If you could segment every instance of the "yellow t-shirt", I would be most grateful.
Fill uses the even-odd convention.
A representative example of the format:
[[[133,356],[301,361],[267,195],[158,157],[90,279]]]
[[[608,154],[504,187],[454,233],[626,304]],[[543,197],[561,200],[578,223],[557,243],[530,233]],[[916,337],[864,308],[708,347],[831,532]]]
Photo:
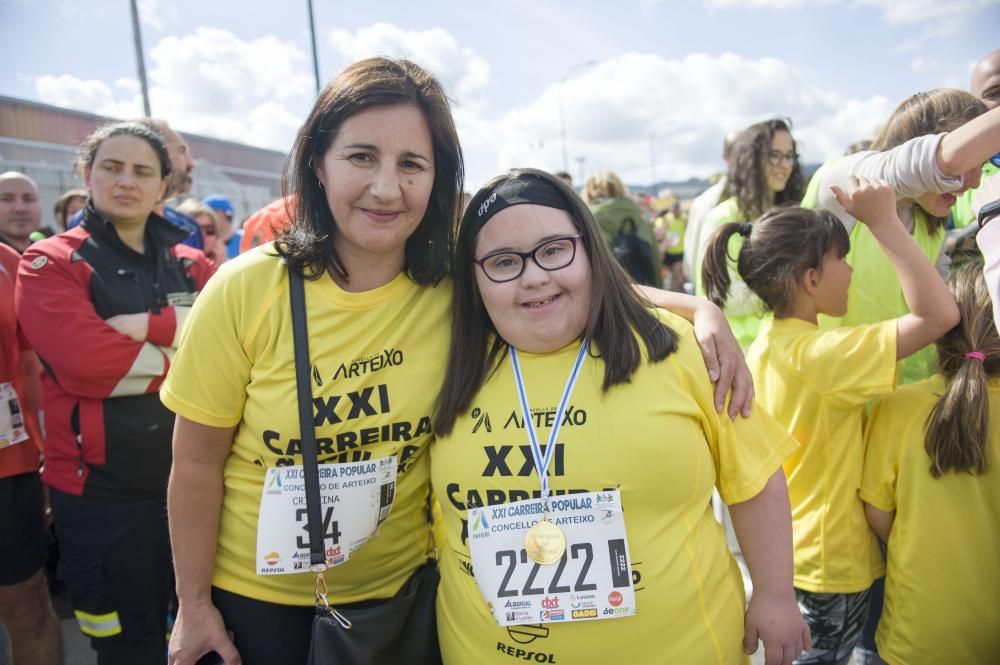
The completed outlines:
[[[944,388],[944,378],[939,376],[899,389],[875,408],[866,435],[866,454],[861,499],[882,511],[897,511],[890,533],[884,607],[876,638],[880,655],[889,662],[910,665],[938,665],[942,663],[996,663],[1000,647],[1000,449],[1000,378],[988,381],[990,411],[987,472],[978,476],[952,471],[936,479],[929,474],[930,459],[925,450],[925,421]]]
[[[400,464],[393,509],[377,535],[353,559],[325,573],[331,599],[339,603],[392,596],[424,558],[429,536],[425,507],[428,485],[428,461],[424,451],[431,438],[431,417],[446,358],[449,336],[450,282],[434,288],[417,286],[403,273],[384,286],[361,294],[343,291],[328,277],[305,282],[313,393],[317,420],[316,434],[320,463],[345,463],[397,454]],[[309,573],[258,577],[255,565],[258,510],[267,467],[301,463],[287,269],[268,243],[224,265],[210,281],[192,311],[160,397],[169,408],[189,420],[216,427],[236,427],[235,439],[224,470],[225,489],[213,584],[227,591],[274,603],[309,606],[313,601],[315,576]]]
[[[467,535],[467,507],[519,501],[540,494],[509,361],[507,357],[474,399],[470,411],[458,418],[451,434],[436,441],[431,452],[432,484],[442,506],[446,541],[441,558],[442,580],[438,598],[438,626],[445,663],[509,664],[514,658],[549,663],[748,663],[742,649],[744,598],[741,576],[709,504],[714,486],[730,504],[753,498],[796,445],[784,430],[760,410],[734,423],[714,411],[712,387],[689,323],[662,311],[660,317],[681,335],[680,350],[658,364],[643,364],[629,382],[602,394],[603,362],[587,357],[570,401],[550,470],[552,494],[620,487],[636,593],[637,615],[628,618],[560,624],[498,627],[472,575]],[[580,346],[576,343],[549,355],[519,354],[540,442],[546,443],[551,420]]]
[[[885,571],[876,538],[868,526],[857,492],[861,481],[863,457],[863,428],[866,401],[892,391],[895,384],[896,320],[826,331],[800,319],[786,318],[767,323],[748,352],[747,362],[754,377],[757,404],[768,411],[802,445],[784,464],[792,510],[795,572],[795,587],[808,591],[826,593],[850,593],[864,590]]]

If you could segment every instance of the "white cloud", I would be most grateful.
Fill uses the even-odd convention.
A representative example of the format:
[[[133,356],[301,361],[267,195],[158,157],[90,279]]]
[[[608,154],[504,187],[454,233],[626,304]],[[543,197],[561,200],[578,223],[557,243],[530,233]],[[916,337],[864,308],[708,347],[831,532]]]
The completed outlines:
[[[148,72],[151,105],[154,116],[166,119],[175,129],[287,151],[303,119],[313,92],[313,82],[305,52],[295,45],[269,36],[245,42],[226,30],[200,27],[191,35],[164,37],[149,51]],[[138,82],[125,78],[117,80],[113,89],[105,83],[64,75],[38,77],[35,88],[43,102],[87,110],[114,117],[134,117],[143,113]]]
[[[140,22],[157,30],[162,30],[164,26],[164,22],[161,16],[161,9],[159,0],[138,0],[137,4]]]
[[[347,62],[378,55],[385,55],[410,59],[435,74],[444,87],[448,95],[466,108],[480,108],[482,101],[482,96],[490,77],[490,66],[471,49],[461,47],[453,36],[444,29],[438,28],[422,31],[408,31],[387,23],[379,23],[353,32],[345,30],[333,30],[330,35],[330,43],[343,55]]]
[[[948,23],[957,22],[961,19],[969,17],[991,6],[1000,5],[1000,0],[854,0],[856,5],[872,6],[880,10],[885,20],[891,25],[904,25],[939,20]]]
[[[919,74],[930,73],[940,70],[942,65],[934,58],[917,55],[911,61],[910,66],[912,71]]]
[[[570,171],[578,174],[577,157],[585,157],[585,172],[612,168],[633,184],[650,182],[652,146],[655,150],[657,179],[682,179],[719,170],[722,137],[728,132],[774,115],[791,117],[804,159],[815,163],[841,153],[849,143],[871,136],[893,108],[886,98],[851,99],[814,83],[790,64],[774,58],[749,59],[729,53],[718,56],[695,54],[672,60],[654,54],[628,53],[579,70],[562,84],[553,83],[526,105],[490,112],[504,100],[502,92],[489,99],[490,67],[483,59],[444,30],[408,32],[384,23],[352,33],[340,31],[330,36],[340,53],[351,60],[377,53],[408,56],[434,72],[457,100],[453,111],[466,157],[468,189],[473,190],[504,168],[534,166],[554,170],[563,168],[560,111],[563,101]],[[226,30],[199,28],[189,35],[161,39],[150,52],[149,75],[153,113],[178,129],[287,151],[309,107],[314,88],[307,54],[297,45],[269,37],[243,41]],[[35,81],[41,100],[119,117],[133,117],[142,112],[136,81],[122,78],[112,84],[63,76],[43,76]]]
[[[891,25],[906,25],[940,20],[948,34],[952,34],[959,21],[976,14],[990,7],[1000,4],[1000,0],[853,0],[852,6],[869,6],[879,11],[885,21]],[[834,0],[702,0],[709,10],[736,8],[748,8],[785,9],[834,4]],[[643,0],[646,4],[658,2],[658,0]],[[908,50],[904,45],[901,50]]]
[[[570,171],[577,174],[576,157],[586,157],[585,172],[612,169],[634,184],[649,182],[652,169],[651,146],[655,149],[657,179],[682,179],[694,175],[705,175],[721,168],[721,143],[725,133],[773,116],[788,116],[794,121],[794,132],[806,161],[821,161],[841,153],[849,143],[871,136],[892,110],[892,104],[882,96],[864,100],[847,99],[805,79],[796,68],[772,57],[753,60],[729,53],[716,57],[696,53],[679,60],[669,60],[657,55],[631,53],[602,62],[560,86],[554,83],[529,105],[506,112],[496,124],[497,169],[533,165],[554,170],[563,168],[559,115],[560,93],[564,102]]]
[[[730,8],[737,7],[783,9],[813,4],[829,4],[830,0],[705,0],[706,4],[709,8]]]
[[[129,94],[125,99],[117,98],[112,89],[102,81],[78,79],[69,75],[52,76],[47,75],[36,78],[35,82],[36,92],[42,101],[53,105],[78,109],[117,118],[138,117],[142,112],[141,98],[136,94]],[[135,91],[139,85],[135,83]]]

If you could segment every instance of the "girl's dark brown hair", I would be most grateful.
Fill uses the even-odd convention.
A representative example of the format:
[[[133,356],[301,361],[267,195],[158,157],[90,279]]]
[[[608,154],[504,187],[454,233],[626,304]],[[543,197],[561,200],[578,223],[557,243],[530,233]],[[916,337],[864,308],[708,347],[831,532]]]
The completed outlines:
[[[766,163],[769,157],[774,136],[779,131],[791,132],[790,121],[776,118],[755,124],[742,131],[731,149],[724,197],[735,196],[743,220],[748,221],[758,217],[772,207],[800,203],[804,193],[804,180],[798,158],[794,163],[784,191],[776,192],[772,203],[766,175]],[[793,139],[793,150],[797,151],[797,145]]]
[[[307,279],[317,279],[327,272],[347,283],[350,277],[336,250],[335,235],[336,224],[312,165],[323,159],[343,122],[353,115],[369,108],[411,104],[420,110],[429,128],[433,143],[434,181],[424,218],[405,244],[404,270],[417,284],[435,284],[447,274],[457,202],[463,183],[463,158],[448,100],[439,82],[421,67],[407,60],[376,57],[359,61],[347,67],[323,89],[299,132],[287,164],[283,188],[284,196],[295,195],[295,212],[291,226],[279,234],[275,249]]]
[[[917,93],[904,100],[894,111],[871,145],[870,150],[884,151],[894,148],[916,137],[951,131],[986,112],[987,108],[983,102],[966,91],[944,88],[939,88],[930,91]],[[948,219],[926,215],[929,230],[932,234],[945,226]]]
[[[499,335],[485,308],[476,281],[474,260],[478,225],[471,223],[484,200],[501,184],[513,179],[540,178],[557,190],[567,205],[591,264],[592,303],[583,336],[591,340],[591,355],[599,354],[604,363],[603,391],[628,380],[644,360],[637,338],[643,341],[649,361],[659,362],[677,349],[677,334],[651,314],[631,286],[629,278],[611,253],[590,210],[578,195],[560,179],[546,172],[534,169],[514,169],[489,181],[471,200],[460,225],[453,264],[453,295],[451,344],[445,377],[438,398],[434,421],[435,434],[444,435],[451,431],[458,416],[466,411],[491,372],[496,370],[505,358],[508,345]]]
[[[797,286],[808,269],[822,270],[823,258],[833,249],[841,259],[848,253],[850,246],[849,237],[842,223],[829,212],[790,207],[773,209],[752,223],[732,223],[721,226],[708,240],[702,267],[702,278],[709,300],[721,307],[725,305],[731,286],[730,270],[733,265],[744,282],[763,302],[767,308],[782,316],[790,310]],[[729,256],[730,239],[736,234],[744,236],[737,257]]]
[[[947,380],[947,385],[927,418],[925,448],[931,459],[930,472],[935,478],[952,470],[977,475],[984,473],[988,467],[987,452],[990,407],[987,380],[1000,374],[1000,341],[993,315],[992,302],[986,286],[981,262],[970,261],[952,272],[949,286],[961,312],[961,322],[937,341],[939,369]],[[981,353],[986,358],[983,362],[965,355],[970,352]]]

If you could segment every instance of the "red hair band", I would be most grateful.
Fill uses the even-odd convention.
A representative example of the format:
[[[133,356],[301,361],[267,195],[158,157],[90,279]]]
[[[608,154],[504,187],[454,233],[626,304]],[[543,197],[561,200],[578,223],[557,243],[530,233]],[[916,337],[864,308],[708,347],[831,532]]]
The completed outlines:
[[[976,360],[981,363],[984,363],[986,359],[985,355],[983,353],[976,351],[965,353],[964,357],[967,359],[971,359]]]

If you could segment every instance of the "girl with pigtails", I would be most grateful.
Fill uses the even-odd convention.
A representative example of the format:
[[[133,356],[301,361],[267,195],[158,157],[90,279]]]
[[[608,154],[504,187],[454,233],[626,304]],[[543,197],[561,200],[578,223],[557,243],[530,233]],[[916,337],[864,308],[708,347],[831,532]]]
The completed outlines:
[[[743,236],[736,265],[739,276],[773,314],[747,352],[754,379],[758,402],[802,444],[784,463],[793,517],[794,583],[797,600],[813,637],[812,648],[795,661],[801,664],[847,664],[866,619],[869,589],[884,567],[875,536],[869,529],[857,491],[862,475],[865,403],[893,391],[897,381],[896,362],[932,342],[958,322],[958,311],[944,282],[897,217],[894,191],[884,183],[851,177],[845,190],[834,188],[838,201],[855,218],[863,220],[896,271],[910,312],[896,319],[830,330],[818,329],[817,315],[840,316],[846,311],[852,270],[845,260],[851,245],[843,224],[830,213],[799,208],[776,208],[750,224],[733,223],[721,226],[707,243],[702,275],[710,300],[723,307],[731,289],[728,249],[733,235]]]
[[[953,272],[949,283],[961,314],[961,322],[936,342],[940,372],[923,382],[903,387],[876,407],[866,433],[866,455],[860,495],[870,525],[888,546],[885,604],[876,637],[879,653],[886,661],[913,664],[994,662],[1000,645],[1000,614],[996,610],[1000,587],[1000,512],[1000,482],[995,466],[1000,449],[1000,363],[1000,342],[980,262],[972,261]]]

